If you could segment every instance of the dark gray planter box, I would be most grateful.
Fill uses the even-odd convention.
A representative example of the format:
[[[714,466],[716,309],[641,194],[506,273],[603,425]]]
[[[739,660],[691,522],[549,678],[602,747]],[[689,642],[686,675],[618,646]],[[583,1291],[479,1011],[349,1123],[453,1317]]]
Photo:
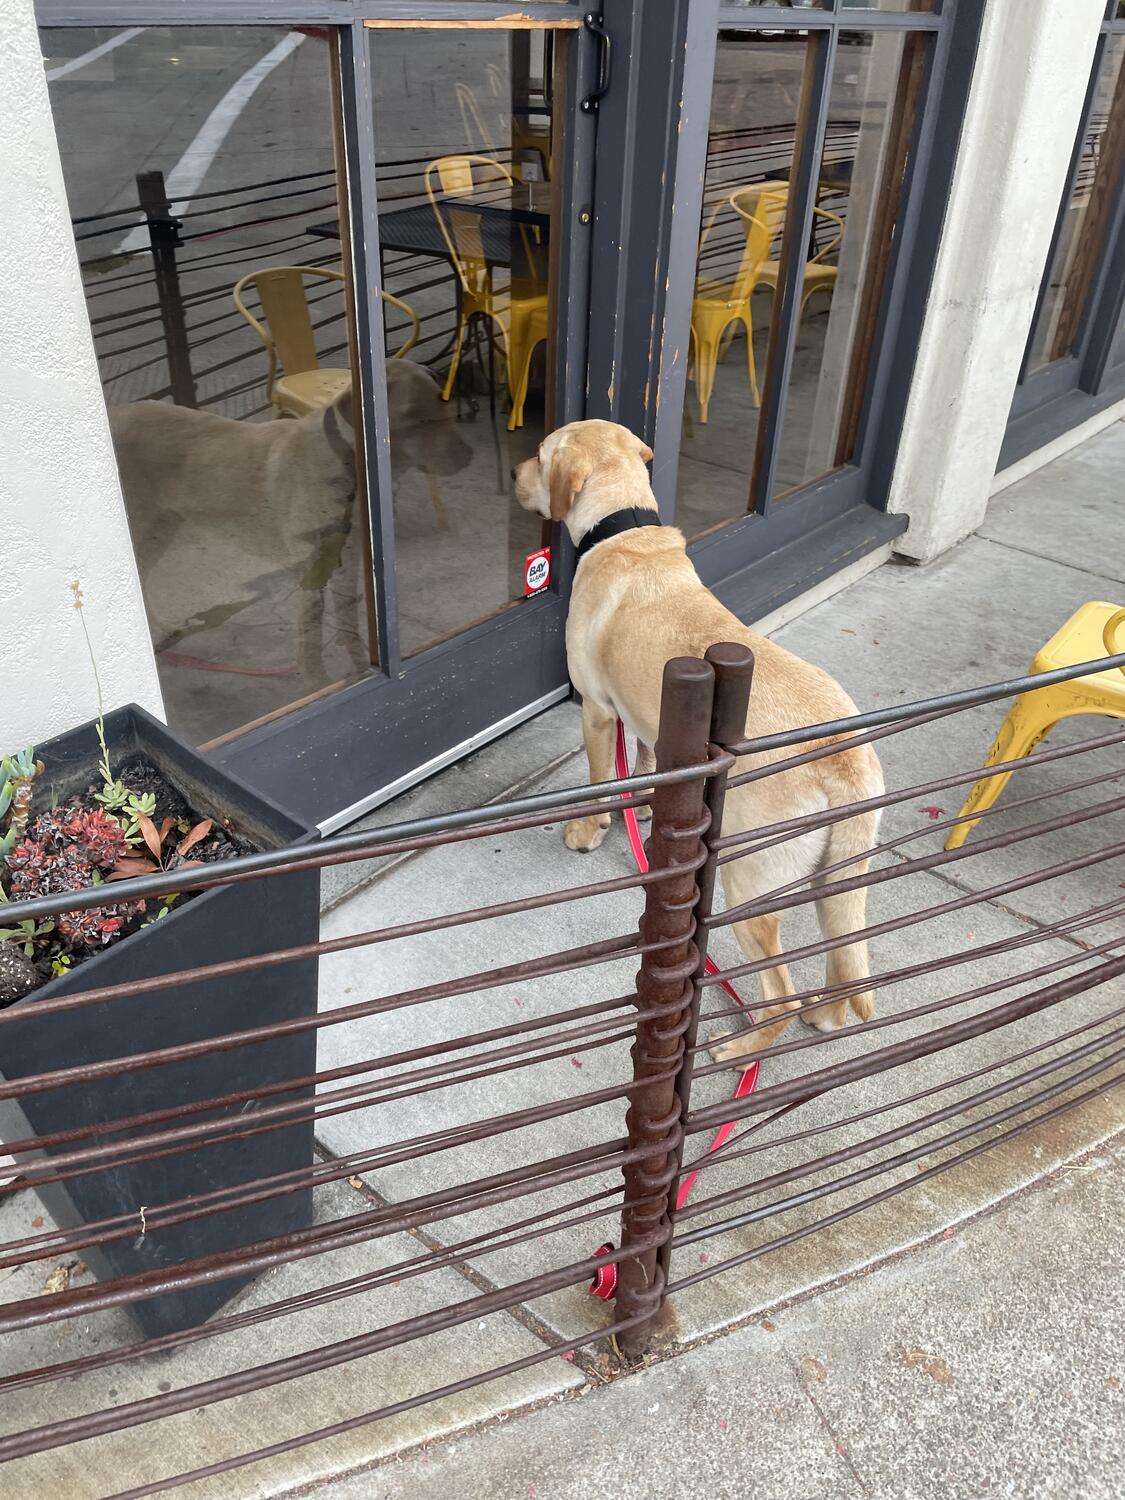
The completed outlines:
[[[36,1005],[43,1000],[318,940],[319,872],[312,870],[211,889],[176,906],[162,918],[45,985],[12,1008],[21,1017],[0,1022],[0,1075],[6,1080],[198,1040],[317,1013],[316,958],[215,980],[185,984],[36,1018]],[[308,1119],[223,1144],[189,1146],[173,1155],[102,1169],[36,1190],[57,1225],[68,1228],[123,1214],[137,1217],[137,1234],[76,1252],[100,1280],[170,1266],[306,1227],[313,1217],[311,1188],[140,1235],[140,1209],[307,1167],[313,1160],[313,1123]],[[316,1032],[312,1029],[255,1045],[0,1102],[0,1141],[59,1132],[196,1102],[315,1072]],[[135,704],[106,717],[105,728],[113,768],[140,752],[155,765],[201,815],[224,821],[261,850],[310,840],[314,831],[209,762]],[[40,809],[64,801],[97,780],[98,743],[93,722],[36,748],[45,765],[32,808]],[[200,1324],[252,1278],[243,1275],[128,1304],[150,1337]],[[161,1123],[153,1130],[225,1115],[245,1122],[263,1103],[313,1096],[310,1087]],[[82,1146],[116,1138],[102,1132],[73,1143]]]

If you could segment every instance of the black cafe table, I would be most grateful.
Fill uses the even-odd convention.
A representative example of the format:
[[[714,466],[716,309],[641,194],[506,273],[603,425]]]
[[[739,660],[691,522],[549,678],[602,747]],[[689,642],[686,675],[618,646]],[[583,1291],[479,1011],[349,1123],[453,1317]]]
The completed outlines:
[[[549,237],[551,186],[549,182],[503,184],[464,196],[451,196],[437,201],[481,217],[481,246],[489,265],[512,266],[514,245],[518,243],[520,256],[537,258],[537,252],[546,252]],[[460,306],[461,288],[448,243],[437,220],[433,205],[428,202],[379,213],[380,261],[387,250],[424,255],[445,260],[454,274],[456,301]],[[338,218],[307,226],[307,233],[318,239],[340,239]],[[520,231],[535,230],[534,244],[528,244]],[[445,354],[452,343],[438,353]]]
[[[513,230],[516,224],[536,228],[538,243],[545,244],[549,233],[551,184],[547,182],[519,183],[438,200],[438,209],[445,202],[458,211],[480,215],[483,256],[491,264],[508,267],[512,259]],[[450,250],[436,217],[433,205],[428,202],[379,213],[380,249],[428,255],[451,261]],[[307,233],[317,238],[340,239],[338,218],[308,226]]]

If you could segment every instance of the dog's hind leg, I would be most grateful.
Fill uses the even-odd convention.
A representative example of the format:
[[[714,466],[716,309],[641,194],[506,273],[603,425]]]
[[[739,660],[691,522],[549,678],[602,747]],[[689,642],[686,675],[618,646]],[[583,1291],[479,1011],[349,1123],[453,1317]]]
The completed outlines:
[[[837,1030],[846,1024],[849,1005],[860,1022],[871,1020],[875,1012],[875,994],[865,984],[870,972],[866,940],[862,940],[830,949],[826,956],[826,983],[829,989],[845,985],[848,991],[838,999],[805,1012],[802,1017],[810,1025],[822,1031]],[[832,894],[832,883],[866,874],[869,861],[858,856],[854,862],[834,871],[832,876],[815,878],[814,885],[824,892],[815,902],[822,936],[827,940],[836,939],[862,929],[866,924],[866,892],[865,888]],[[873,846],[877,835],[878,813],[866,813],[835,824],[828,844],[827,864],[834,865],[852,855],[862,856]]]
[[[779,964],[757,972],[765,1004],[755,1014],[755,1022],[778,1018],[774,1024],[759,1026],[755,1030],[736,1033],[719,1041],[710,1048],[712,1058],[717,1062],[737,1063],[767,1046],[781,1034],[790,1022],[792,1013],[801,1003],[793,998],[794,987],[786,965]],[[739,943],[747,958],[752,961],[773,957],[781,953],[779,918],[773,913],[735,923],[733,929]]]
[[[582,727],[591,784],[609,780],[613,773],[616,732],[616,719],[613,713],[598,706],[590,698],[584,698],[582,706]],[[567,848],[588,853],[599,847],[606,835],[611,819],[609,812],[572,820],[565,827],[565,841]]]
[[[634,776],[642,776],[654,771],[656,767],[655,753],[653,748],[638,740],[635,762],[633,772]],[[651,803],[637,804],[636,813],[639,822],[651,822],[652,812]]]

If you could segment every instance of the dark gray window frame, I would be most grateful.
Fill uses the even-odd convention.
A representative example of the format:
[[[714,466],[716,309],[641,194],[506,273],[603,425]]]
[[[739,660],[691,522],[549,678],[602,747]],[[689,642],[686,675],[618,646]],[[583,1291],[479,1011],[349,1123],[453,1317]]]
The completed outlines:
[[[1073,353],[1029,375],[1028,370],[1032,339],[1048,289],[1048,280],[1062,234],[1074,185],[1077,179],[1096,96],[1097,80],[1110,36],[1125,37],[1125,17],[1115,19],[1116,0],[1109,0],[1100,32],[1079,127],[1037,298],[1024,356],[997,467],[1001,471],[1125,398],[1125,339],[1117,335],[1125,299],[1125,167],[1121,171],[1107,221],[1099,260],[1081,316]]]
[[[840,31],[934,33],[887,279],[853,463],[699,540],[690,551],[699,574],[740,616],[761,616],[903,531],[907,517],[887,515],[885,508],[964,112],[984,8],[973,0],[946,0],[939,12],[866,11],[834,2],[824,9],[726,5],[717,0],[666,0],[657,8],[606,2],[607,24],[617,9],[625,13],[614,46],[626,79],[603,109],[619,147],[598,145],[595,253],[598,280],[609,286],[651,289],[630,308],[618,299],[592,324],[587,414],[619,421],[643,434],[654,450],[653,483],[663,516],[673,518],[716,39],[719,31],[772,29],[810,34],[818,50],[817,118],[807,133],[794,185],[793,243],[806,244],[833,57]],[[772,363],[773,404],[764,388],[760,491],[768,497],[782,421],[779,393],[787,381],[795,338],[800,265],[796,255],[788,257],[782,292],[787,311],[783,355]],[[646,65],[649,58],[679,59],[673,79]],[[667,150],[670,133],[675,132],[677,151]]]
[[[605,0],[601,11],[614,48],[612,83],[596,119],[576,107],[598,76],[598,41],[586,30],[575,33],[563,104],[572,136],[563,194],[574,221],[560,238],[560,306],[566,305],[572,337],[562,341],[554,376],[559,420],[602,415],[641,431],[655,449],[654,486],[666,517],[673,509],[715,47],[719,29],[773,27],[816,34],[822,78],[827,79],[839,31],[921,30],[935,33],[869,376],[855,463],[801,490],[767,513],[738,520],[692,550],[700,573],[740,615],[760,615],[898,533],[907,522],[884,508],[957,146],[981,18],[977,0],[945,0],[940,14],[857,10],[724,6],[717,0]],[[367,495],[377,585],[380,663],[369,677],[230,741],[214,757],[297,811],[332,826],[380,798],[372,789],[409,783],[567,690],[563,627],[573,553],[556,527],[556,581],[550,591],[403,662],[397,647],[393,524],[381,338],[377,338],[378,215],[365,18],[500,20],[513,14],[508,0],[36,0],[41,26],[323,24],[338,27],[357,327],[361,351]],[[795,189],[803,223],[811,212],[814,169],[828,101],[822,88],[817,126],[808,137]],[[520,7],[520,19],[552,21],[575,13],[574,0],[532,0]],[[593,224],[582,226],[578,209],[593,203]],[[796,259],[783,295],[795,301]]]

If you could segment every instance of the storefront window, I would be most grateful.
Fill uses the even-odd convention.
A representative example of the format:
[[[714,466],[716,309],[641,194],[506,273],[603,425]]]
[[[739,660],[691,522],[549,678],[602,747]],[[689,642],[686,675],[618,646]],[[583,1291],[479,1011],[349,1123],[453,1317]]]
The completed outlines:
[[[812,44],[805,33],[746,32],[719,39],[692,318],[692,350],[682,443],[677,514],[689,535],[698,535],[754,509],[763,391],[789,333],[778,326],[786,226],[793,208],[792,177],[800,143],[799,121],[809,118],[808,81]],[[793,355],[783,402],[772,494],[787,493],[850,460],[867,380],[874,326],[885,284],[920,93],[926,34],[841,32],[829,85],[828,112],[808,241],[799,248],[803,263]]]
[[[864,9],[900,13],[932,12],[940,8],[940,0],[842,0],[841,8],[844,10],[855,9],[859,10]]]
[[[467,29],[452,31],[378,25],[368,32],[372,67],[383,286],[390,295],[386,351],[401,650],[408,657],[525,598],[526,557],[544,543],[542,522],[519,507],[511,494],[510,469],[534,452],[550,427],[547,385],[555,348],[556,320],[551,310],[554,37],[542,31]]]
[[[1125,34],[1108,35],[1095,86],[1095,94],[1077,174],[1065,212],[1063,225],[1047,273],[1045,289],[1031,337],[1027,367],[1029,374],[1069,355],[1074,347],[1107,224],[1110,200],[1120,174],[1125,153],[1121,124],[1125,117]]]
[[[712,97],[701,229],[692,310],[692,349],[680,455],[677,521],[691,537],[746,513],[766,369],[767,351],[796,144],[808,50],[806,37],[792,33],[733,32],[718,41]]]
[[[842,32],[831,83],[825,144],[819,167],[812,234],[808,248],[792,372],[785,404],[773,493],[789,491],[848,461],[853,453],[877,311],[883,291],[921,83],[924,34]]]
[[[325,30],[232,26],[44,30],[41,40],[86,297],[164,699],[171,724],[198,743],[212,743],[365,674],[374,659],[369,555],[357,504],[349,292],[340,239],[320,236],[316,225],[339,214],[332,36]]]

